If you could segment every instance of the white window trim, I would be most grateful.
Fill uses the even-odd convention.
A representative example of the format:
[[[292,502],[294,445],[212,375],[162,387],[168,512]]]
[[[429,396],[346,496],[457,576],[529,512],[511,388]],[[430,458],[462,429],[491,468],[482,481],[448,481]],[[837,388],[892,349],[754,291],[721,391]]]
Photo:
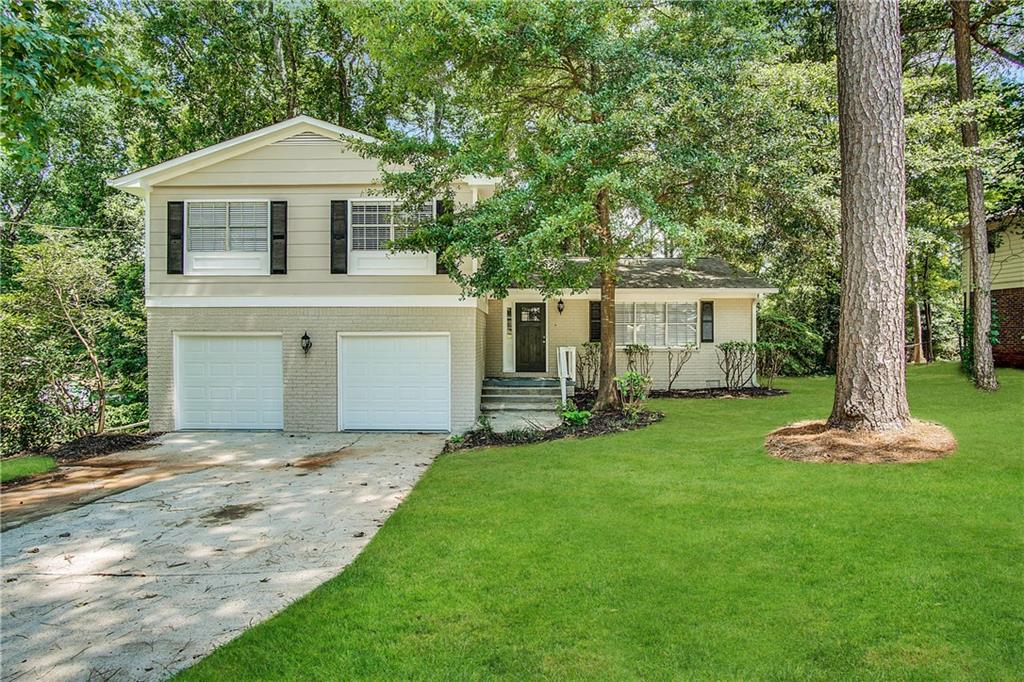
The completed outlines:
[[[354,249],[352,211],[355,204],[374,204],[389,203],[393,205],[402,203],[399,199],[384,197],[363,197],[348,200],[347,228],[348,275],[436,275],[436,254],[412,251],[403,251],[393,252],[387,249],[374,250]],[[436,200],[432,199],[430,203],[432,215],[436,220]],[[394,236],[394,225],[392,224],[392,239]]]
[[[241,198],[197,198],[184,201],[184,233],[184,274],[194,276],[270,276],[271,224],[271,200],[259,197],[243,197]],[[265,252],[219,251],[210,251],[192,252],[188,249],[189,239],[189,204],[207,202],[246,202],[251,203],[262,202],[266,204],[267,216],[267,248]],[[230,232],[226,224],[225,231]],[[226,234],[226,240],[230,237]]]
[[[633,340],[627,344],[620,344],[616,341],[616,349],[621,350],[628,345],[636,344],[636,306],[648,304],[660,305],[664,307],[665,313],[665,330],[664,343],[657,345],[648,345],[649,348],[659,350],[690,346],[699,349],[701,345],[700,305],[702,301],[616,301],[616,306],[623,305],[633,305]],[[688,344],[668,345],[668,337],[669,323],[668,319],[667,308],[671,304],[695,305],[697,318],[694,344]],[[616,320],[615,325],[617,337],[618,324]]]

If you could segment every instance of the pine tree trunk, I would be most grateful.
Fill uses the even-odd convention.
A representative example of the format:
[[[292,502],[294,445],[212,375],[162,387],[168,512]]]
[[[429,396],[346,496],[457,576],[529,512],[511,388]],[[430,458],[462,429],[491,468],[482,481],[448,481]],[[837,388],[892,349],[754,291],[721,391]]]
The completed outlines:
[[[984,390],[998,390],[998,384],[995,374],[992,348],[989,340],[991,325],[991,305],[990,272],[987,244],[986,214],[984,204],[983,178],[980,169],[972,164],[966,171],[966,178],[970,235],[971,268],[973,296],[973,334],[974,380],[977,387]],[[970,7],[969,0],[951,0],[953,19],[954,41],[958,98],[961,103],[968,103],[974,98],[973,91],[969,13]],[[962,145],[969,151],[978,146],[979,133],[977,122],[973,118],[961,124]]]
[[[898,0],[841,0],[838,4],[838,69],[840,121],[842,278],[835,399],[829,425],[837,428],[879,431],[904,428],[909,419],[905,380],[904,340],[906,258],[904,140]]]

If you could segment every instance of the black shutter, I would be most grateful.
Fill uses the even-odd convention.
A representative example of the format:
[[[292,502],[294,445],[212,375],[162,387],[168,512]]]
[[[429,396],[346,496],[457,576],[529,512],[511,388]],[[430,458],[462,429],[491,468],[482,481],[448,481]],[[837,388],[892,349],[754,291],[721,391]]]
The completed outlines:
[[[601,342],[601,301],[590,301],[589,330],[589,340]]]
[[[435,207],[436,220],[440,222],[443,216],[451,212],[449,203],[443,200],[436,200]],[[448,274],[448,271],[440,259],[439,253],[436,263],[436,274]]]
[[[270,235],[271,239],[270,250],[270,268],[271,274],[287,274],[287,201],[271,201],[271,214]]]
[[[331,202],[330,232],[331,254],[331,273],[338,274],[347,274],[347,247],[348,225],[348,200],[336,200]]]
[[[184,252],[184,202],[183,201],[167,202],[167,274],[183,274]]]

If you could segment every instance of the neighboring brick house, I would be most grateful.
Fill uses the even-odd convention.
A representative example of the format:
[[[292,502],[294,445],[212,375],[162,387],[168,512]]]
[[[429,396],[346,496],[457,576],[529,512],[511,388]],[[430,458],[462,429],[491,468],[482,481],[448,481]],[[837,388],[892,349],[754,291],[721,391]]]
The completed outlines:
[[[987,223],[988,229],[992,298],[999,325],[999,342],[993,346],[994,361],[997,366],[1024,368],[1024,207],[1017,207],[990,216]],[[965,305],[971,288],[970,256],[969,245],[964,257],[964,277]]]
[[[385,430],[461,431],[471,427],[480,414],[484,385],[495,391],[512,386],[531,395],[549,391],[558,366],[558,350],[586,343],[594,333],[593,305],[600,297],[598,288],[549,300],[530,290],[516,289],[503,300],[467,299],[429,253],[391,252],[386,244],[406,226],[390,199],[379,197],[379,161],[360,157],[345,140],[373,138],[302,115],[111,181],[110,185],[145,199],[145,286],[148,327],[150,424],[154,430],[190,429]],[[691,267],[673,259],[640,259],[621,264],[616,333],[620,343],[644,342],[653,347],[655,383],[665,384],[664,347],[693,343],[697,349],[676,385],[704,387],[722,381],[713,344],[727,340],[756,340],[757,298],[775,290],[717,259],[698,259]],[[495,180],[467,176],[453,185],[456,212],[494,194]],[[447,206],[431,201],[417,211],[427,220]]]

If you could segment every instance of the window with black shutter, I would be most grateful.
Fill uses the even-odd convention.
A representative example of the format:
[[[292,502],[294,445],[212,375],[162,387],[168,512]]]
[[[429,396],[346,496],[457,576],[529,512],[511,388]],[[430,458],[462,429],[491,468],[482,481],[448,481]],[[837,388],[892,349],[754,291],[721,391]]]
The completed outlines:
[[[701,342],[714,342],[714,304],[710,301],[705,301],[701,303]]]
[[[180,201],[167,202],[167,261],[166,268],[167,274],[183,274],[184,270],[184,202]]]
[[[287,201],[271,201],[271,208],[270,226],[271,240],[270,251],[271,263],[270,274],[287,274]]]
[[[331,274],[347,274],[347,268],[348,246],[347,242],[348,234],[348,200],[337,200],[331,201],[330,224],[330,240]]]

